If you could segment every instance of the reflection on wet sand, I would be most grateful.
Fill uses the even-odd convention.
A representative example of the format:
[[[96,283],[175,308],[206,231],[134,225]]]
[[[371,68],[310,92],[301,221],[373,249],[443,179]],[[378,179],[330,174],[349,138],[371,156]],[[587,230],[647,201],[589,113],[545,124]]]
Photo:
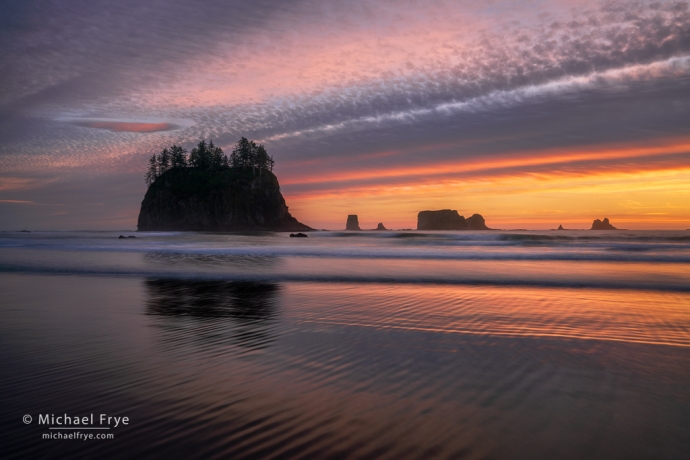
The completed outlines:
[[[145,284],[147,295],[146,314],[158,318],[154,325],[164,331],[164,339],[166,343],[179,345],[191,342],[217,346],[222,345],[231,345],[253,350],[266,347],[274,338],[274,324],[277,314],[278,285],[273,283],[164,279],[146,279]]]
[[[6,416],[0,419],[2,458],[353,458],[418,459],[422,458],[569,459],[686,458],[690,448],[690,297],[687,293],[554,288],[336,283],[246,283],[155,278],[52,276],[8,274],[0,278],[0,364],[0,403]],[[92,412],[129,416],[132,424],[117,429],[113,442],[39,441],[46,425],[21,423],[24,414],[88,414]]]

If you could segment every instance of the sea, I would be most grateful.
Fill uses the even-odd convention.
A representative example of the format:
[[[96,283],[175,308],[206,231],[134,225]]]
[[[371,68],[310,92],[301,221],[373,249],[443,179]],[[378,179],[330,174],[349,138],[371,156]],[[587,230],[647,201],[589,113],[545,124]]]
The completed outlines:
[[[430,232],[412,231],[310,232],[307,238],[291,238],[287,233],[79,232],[2,232],[0,238],[0,459],[78,458],[461,459],[690,459],[690,231],[496,231]]]

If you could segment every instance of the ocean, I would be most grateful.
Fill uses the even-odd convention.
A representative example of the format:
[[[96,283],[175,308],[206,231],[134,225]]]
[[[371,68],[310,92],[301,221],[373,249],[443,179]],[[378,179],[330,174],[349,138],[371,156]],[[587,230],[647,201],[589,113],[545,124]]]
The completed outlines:
[[[312,232],[308,238],[292,238],[283,233],[81,232],[0,232],[0,404],[2,408],[0,458],[453,458],[482,459],[686,459],[690,454],[690,231],[656,231]]]

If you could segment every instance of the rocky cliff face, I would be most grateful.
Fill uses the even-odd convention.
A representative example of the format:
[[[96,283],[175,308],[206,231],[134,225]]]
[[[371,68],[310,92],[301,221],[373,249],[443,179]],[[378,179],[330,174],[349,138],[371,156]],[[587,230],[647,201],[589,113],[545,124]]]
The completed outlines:
[[[436,211],[419,211],[417,229],[420,230],[490,230],[485,224],[484,218],[478,214],[473,214],[470,218],[466,219],[458,214],[456,210],[445,209]]]
[[[138,231],[257,231],[261,230],[280,231],[305,231],[313,229],[295,220],[289,213],[277,179],[271,172],[264,170],[260,175],[248,169],[228,168],[214,172],[203,171],[196,168],[177,168],[165,172],[150,186],[143,200],[138,220]]]

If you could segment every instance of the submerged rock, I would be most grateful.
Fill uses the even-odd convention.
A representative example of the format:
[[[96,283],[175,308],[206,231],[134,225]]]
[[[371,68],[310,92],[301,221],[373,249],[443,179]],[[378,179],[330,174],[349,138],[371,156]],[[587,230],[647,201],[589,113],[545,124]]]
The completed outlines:
[[[484,218],[479,214],[473,214],[470,218],[466,219],[458,214],[456,210],[445,209],[434,211],[423,211],[419,212],[418,217],[417,230],[486,230],[490,229],[485,224]]]
[[[617,230],[617,228],[610,224],[609,219],[604,217],[603,221],[602,221],[598,219],[594,220],[592,225],[591,230]]]
[[[309,236],[305,234],[300,232],[301,233],[295,233],[297,234],[292,233],[291,232],[290,237],[307,238]]]
[[[346,230],[361,230],[359,226],[358,217],[357,215],[348,215],[346,226]]]
[[[211,172],[195,168],[175,168],[165,172],[151,184],[143,200],[138,220],[138,231],[309,231],[311,228],[299,222],[289,213],[276,176],[267,170],[255,172],[248,168],[226,168]]]
[[[378,231],[387,231],[388,229],[381,223],[379,223],[376,229]]]
[[[136,238],[136,236],[125,236],[121,235],[117,238],[120,239],[125,239]]]

